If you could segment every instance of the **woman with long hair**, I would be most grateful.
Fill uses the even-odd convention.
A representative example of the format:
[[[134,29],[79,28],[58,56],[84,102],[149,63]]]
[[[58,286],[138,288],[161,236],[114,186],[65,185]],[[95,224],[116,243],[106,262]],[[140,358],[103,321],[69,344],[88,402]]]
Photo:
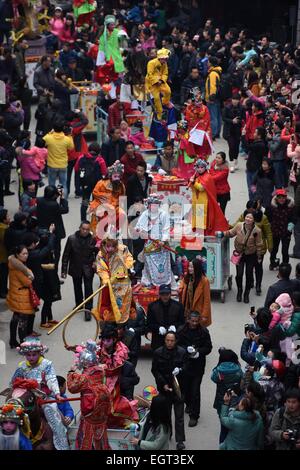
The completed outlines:
[[[261,263],[264,252],[264,248],[261,229],[256,226],[255,221],[254,214],[247,209],[244,213],[244,222],[237,223],[234,228],[226,232],[223,232],[224,236],[230,238],[235,238],[234,243],[234,259],[232,256],[232,260],[236,266],[236,282],[238,290],[237,297],[238,302],[242,302],[244,270],[246,272],[246,282],[244,294],[244,303],[249,303],[249,295],[250,291],[254,285],[254,279],[253,274],[256,263]]]
[[[11,349],[15,348],[20,345],[17,340],[17,328],[19,337],[20,343],[24,342],[24,338],[32,333],[35,310],[31,302],[30,289],[32,285],[32,280],[33,276],[31,271],[26,268],[26,264],[28,257],[28,251],[25,245],[20,245],[15,248],[13,255],[9,257],[8,267],[9,269],[9,287],[7,297],[6,297],[8,308],[14,313],[10,323],[10,338],[9,342]],[[24,274],[28,271],[28,275]]]
[[[212,324],[211,315],[211,307],[210,288],[209,281],[205,274],[201,260],[197,258],[189,263],[188,270],[179,288],[179,295],[181,303],[183,304],[186,318],[189,316],[190,312],[195,311],[199,312],[201,326],[206,327]]]
[[[76,34],[75,23],[73,15],[69,14],[67,14],[65,18],[64,26],[60,33],[59,38],[62,43],[66,42],[70,44],[74,43],[76,38]]]
[[[167,398],[161,394],[152,399],[150,411],[142,421],[140,425],[141,426],[140,430],[139,437],[130,437],[130,443],[136,446],[140,450],[146,450],[150,451],[159,450],[169,450],[169,441],[171,436],[172,428]]]
[[[215,183],[217,195],[217,201],[220,206],[223,213],[225,216],[225,212],[228,201],[230,201],[230,187],[228,181],[229,172],[229,168],[225,152],[218,152],[215,158],[211,164],[209,173],[213,178]]]
[[[224,403],[222,407],[220,416],[221,424],[229,430],[224,440],[220,445],[220,450],[262,450],[264,445],[264,429],[262,417],[261,417],[259,412],[255,410],[254,402],[248,397],[242,398],[234,410],[230,410],[229,406],[231,399],[231,392],[224,394]]]

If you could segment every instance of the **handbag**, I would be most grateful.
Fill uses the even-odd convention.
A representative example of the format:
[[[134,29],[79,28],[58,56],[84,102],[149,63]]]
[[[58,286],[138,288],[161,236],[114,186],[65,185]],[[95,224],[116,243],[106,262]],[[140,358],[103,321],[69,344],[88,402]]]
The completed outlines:
[[[236,250],[234,250],[230,260],[236,266],[240,264],[241,259],[243,255],[249,239],[254,229],[255,225],[254,226],[248,234],[243,245],[242,251],[240,252],[239,252]]]
[[[239,265],[240,262],[242,257],[243,253],[240,253],[235,250],[234,250],[230,260],[231,260],[231,262],[235,265]]]
[[[35,290],[32,285],[29,287],[30,299],[33,308],[36,309],[37,309],[40,304],[40,299],[37,294]]]

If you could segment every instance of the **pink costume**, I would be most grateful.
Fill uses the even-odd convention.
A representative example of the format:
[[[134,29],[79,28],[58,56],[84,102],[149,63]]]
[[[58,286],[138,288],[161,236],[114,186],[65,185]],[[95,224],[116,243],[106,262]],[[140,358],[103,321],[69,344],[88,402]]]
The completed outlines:
[[[100,342],[100,350],[98,354],[100,359],[100,363],[108,366],[105,370],[106,384],[111,394],[112,402],[112,406],[111,413],[108,420],[108,427],[115,428],[122,428],[129,424],[130,422],[138,420],[137,405],[137,401],[135,400],[130,401],[125,397],[120,395],[120,379],[121,369],[125,361],[128,360],[128,349],[126,345],[119,340],[115,345],[115,350],[112,355],[108,354]]]

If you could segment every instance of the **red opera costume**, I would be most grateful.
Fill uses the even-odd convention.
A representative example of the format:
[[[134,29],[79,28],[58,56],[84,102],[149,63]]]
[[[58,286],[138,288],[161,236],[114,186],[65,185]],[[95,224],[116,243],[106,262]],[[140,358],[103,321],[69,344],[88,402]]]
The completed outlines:
[[[105,382],[111,394],[112,403],[111,408],[111,412],[108,419],[108,426],[112,428],[123,428],[133,421],[138,421],[137,404],[136,400],[131,401],[120,394],[120,379],[121,369],[125,361],[128,360],[128,349],[126,345],[120,341],[117,341],[115,347],[115,351],[111,356],[102,346],[100,341],[100,349],[98,353],[100,362],[106,366],[105,373]]]
[[[208,108],[202,103],[192,103],[187,106],[185,113],[185,118],[188,124],[188,131],[190,132],[192,129],[201,130],[207,133],[212,141],[212,133],[210,121],[210,116]],[[199,158],[207,160],[211,154],[212,150],[208,140],[205,135],[202,147],[189,141],[186,150],[189,155],[195,155]]]
[[[214,236],[216,231],[221,231],[228,230],[228,223],[220,207],[217,202],[217,195],[214,180],[207,170],[208,164],[202,160],[198,160],[195,166],[196,173],[195,174],[192,182],[190,183],[192,188],[192,226],[194,230],[204,229],[204,235],[209,236]],[[199,172],[202,167],[204,169],[202,174]]]
[[[101,367],[95,365],[84,370],[83,373],[69,372],[67,379],[67,384],[68,388],[71,393],[81,393],[81,417],[75,445],[77,450],[110,450],[107,434],[107,423],[111,407],[111,397],[107,386],[103,383],[103,371]]]

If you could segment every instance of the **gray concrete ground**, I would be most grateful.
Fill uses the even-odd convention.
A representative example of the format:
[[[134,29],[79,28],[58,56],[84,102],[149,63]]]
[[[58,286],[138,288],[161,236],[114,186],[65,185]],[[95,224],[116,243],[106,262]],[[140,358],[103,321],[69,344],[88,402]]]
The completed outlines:
[[[263,292],[261,297],[257,297],[252,290],[250,297],[250,304],[237,303],[235,299],[236,293],[235,281],[232,292],[226,292],[226,302],[222,304],[218,295],[214,296],[212,302],[212,313],[213,323],[209,329],[213,344],[213,350],[207,360],[206,372],[201,387],[202,400],[201,407],[201,415],[197,428],[191,428],[187,426],[189,416],[185,415],[186,433],[186,449],[218,449],[219,423],[218,418],[213,406],[215,391],[215,386],[210,379],[211,372],[218,360],[218,350],[220,346],[230,347],[239,354],[241,343],[243,338],[244,324],[250,321],[249,312],[252,305],[258,307],[263,304],[268,285],[276,281],[276,273],[268,271],[269,258],[265,257],[264,267]],[[244,209],[247,199],[247,190],[244,157],[239,157],[239,169],[234,174],[230,174],[231,198],[226,215],[230,222],[234,222]],[[64,349],[60,329],[48,337],[45,330],[40,330],[42,342],[50,348],[47,357],[54,362],[57,374],[65,376],[73,360],[73,354]],[[73,286],[69,277],[62,287],[62,301],[53,304],[54,318],[59,320],[67,314],[74,306]],[[0,390],[6,388],[15,369],[17,364],[22,359],[15,350],[11,350],[7,346],[6,351],[6,365],[0,365]],[[67,234],[73,233],[78,227],[80,220],[80,199],[74,199],[74,191],[72,188],[69,200],[70,213],[63,217]],[[140,383],[136,388],[137,393],[141,392],[145,385],[155,384],[151,372],[151,356],[140,357],[137,368],[137,372],[140,376]],[[11,316],[11,312],[7,310],[5,300],[0,300],[0,338],[8,345],[9,335],[9,324]],[[74,326],[76,332],[76,338],[81,338],[86,330],[85,340],[90,334],[91,326],[78,317]],[[6,206],[12,215],[16,210],[17,204],[16,195],[5,199]],[[216,151],[222,150],[227,152],[227,144],[220,138],[216,144]],[[39,331],[39,314],[36,314],[35,330]],[[17,186],[15,182],[11,187],[17,194]],[[175,448],[176,443],[172,440],[171,448]],[[234,276],[234,268],[231,264],[231,272]],[[95,277],[95,289],[99,283]],[[293,267],[296,260],[292,260]],[[42,194],[43,189],[38,192]]]

